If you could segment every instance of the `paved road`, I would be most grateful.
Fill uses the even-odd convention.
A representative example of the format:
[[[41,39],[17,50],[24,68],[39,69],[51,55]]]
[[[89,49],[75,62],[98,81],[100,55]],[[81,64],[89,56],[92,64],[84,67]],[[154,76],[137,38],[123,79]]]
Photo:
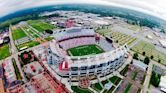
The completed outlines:
[[[128,47],[131,48],[137,44],[141,41],[145,39],[145,38],[150,32],[147,31],[146,33],[144,30],[143,34],[141,31],[140,36],[136,37],[139,38],[133,43]]]
[[[14,41],[12,35],[12,31],[11,33],[12,30],[10,25],[9,30],[10,43],[11,53],[13,54],[17,53],[17,49],[14,43]]]
[[[124,80],[126,80],[131,83],[133,84],[131,85],[141,88],[143,88],[143,86],[139,83],[133,80],[129,77],[125,77]]]
[[[148,71],[147,69],[146,77],[144,81],[144,85],[143,83],[144,87],[142,92],[145,93],[148,91],[148,88],[151,76],[153,64],[153,62],[150,62],[148,66]]]

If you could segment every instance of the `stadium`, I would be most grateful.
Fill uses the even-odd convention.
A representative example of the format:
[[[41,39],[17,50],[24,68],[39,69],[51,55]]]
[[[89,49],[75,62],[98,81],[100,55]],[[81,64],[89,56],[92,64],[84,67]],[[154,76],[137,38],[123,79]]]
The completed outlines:
[[[104,37],[98,34],[92,29],[83,28],[79,27],[72,27],[74,28],[69,28],[59,31],[54,32],[55,40],[51,41],[48,53],[49,54],[48,59],[48,63],[52,70],[53,69],[59,76],[64,77],[70,78],[77,77],[82,77],[86,76],[90,77],[95,75],[100,76],[110,74],[117,69],[122,66],[125,60],[128,55],[128,49],[127,45],[119,46],[118,46],[114,44],[112,39],[108,37]]]

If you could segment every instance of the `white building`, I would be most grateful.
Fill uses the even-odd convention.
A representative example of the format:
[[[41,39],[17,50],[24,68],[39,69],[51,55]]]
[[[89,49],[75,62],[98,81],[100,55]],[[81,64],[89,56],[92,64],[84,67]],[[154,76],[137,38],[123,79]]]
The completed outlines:
[[[159,85],[161,90],[165,92],[166,92],[166,74],[165,76],[161,76],[160,83]]]
[[[133,65],[135,65],[135,66],[140,68],[144,70],[145,71],[146,71],[147,65],[144,63],[138,60],[133,60]]]

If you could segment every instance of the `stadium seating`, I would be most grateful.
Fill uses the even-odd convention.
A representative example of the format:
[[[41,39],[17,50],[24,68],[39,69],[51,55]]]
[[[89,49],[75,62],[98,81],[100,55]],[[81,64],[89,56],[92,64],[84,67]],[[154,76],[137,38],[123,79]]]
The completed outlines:
[[[110,51],[114,49],[111,43],[110,43],[103,39],[100,39],[99,46],[103,49],[105,50],[103,51]]]
[[[95,44],[95,38],[93,37],[83,37],[81,38],[76,38],[67,40],[59,43],[59,44],[63,49],[67,50],[67,49],[79,46],[84,45]]]
[[[70,38],[74,37],[85,36],[94,36],[95,34],[95,32],[93,30],[89,29],[72,29],[62,32],[55,33],[54,36],[55,36],[57,41],[58,41]]]

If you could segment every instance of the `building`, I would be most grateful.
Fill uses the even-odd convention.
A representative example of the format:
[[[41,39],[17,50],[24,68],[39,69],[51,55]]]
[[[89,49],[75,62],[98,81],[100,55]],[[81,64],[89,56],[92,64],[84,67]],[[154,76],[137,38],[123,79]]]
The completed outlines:
[[[75,77],[86,76],[98,75],[100,76],[104,75],[109,74],[121,67],[122,65],[125,61],[125,57],[127,56],[128,52],[129,49],[128,49],[127,45],[121,46],[117,48],[115,48],[113,44],[109,42],[103,37],[102,36],[98,44],[95,39],[96,34],[93,29],[72,28],[71,28],[70,29],[66,29],[66,30],[55,33],[54,34],[56,38],[56,42],[55,40],[50,43],[50,47],[48,52],[49,54],[48,59],[48,63],[51,68],[55,70],[59,76],[63,77],[67,77],[71,78]],[[98,54],[94,55],[76,56],[71,56],[66,53],[66,49],[67,50],[70,48],[83,45],[88,45],[91,44],[95,44],[101,47],[105,52],[103,53]],[[58,66],[58,70],[57,68]]]
[[[1,93],[5,93],[4,80],[3,81],[4,78],[4,74],[3,76],[4,72],[2,67],[0,67],[0,93],[3,92]]]
[[[59,81],[55,80],[52,76],[45,72],[42,73],[35,76],[28,82],[22,85],[18,85],[11,87],[7,89],[7,93],[70,93],[69,90],[66,89],[64,85],[62,85]]]
[[[0,93],[5,93],[4,83],[1,77],[0,79]]]
[[[159,42],[165,49],[166,47],[166,39],[160,39]]]
[[[12,82],[17,80],[14,67],[13,66],[13,62],[10,60],[5,60],[5,62],[3,62],[3,67],[5,71],[4,74],[6,79],[9,83],[13,83]]]
[[[159,87],[160,87],[161,91],[166,92],[166,74],[165,76],[161,76]]]
[[[147,67],[148,66],[144,63],[138,60],[133,60],[133,65],[140,68],[145,71],[146,71]]]

